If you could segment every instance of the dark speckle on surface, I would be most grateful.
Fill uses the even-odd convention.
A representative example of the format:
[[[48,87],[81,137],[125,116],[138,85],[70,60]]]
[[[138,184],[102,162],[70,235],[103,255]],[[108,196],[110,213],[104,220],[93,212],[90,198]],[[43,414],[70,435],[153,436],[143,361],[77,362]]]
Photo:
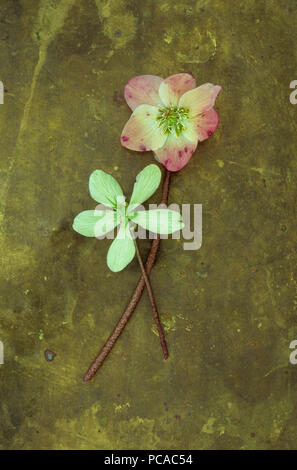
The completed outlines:
[[[47,350],[44,351],[44,354],[46,361],[51,362],[53,361],[56,355],[53,351],[47,349]]]
[[[125,104],[126,104],[125,99],[123,93],[118,92],[120,91],[115,91],[113,95],[113,101],[117,106],[121,106]]]

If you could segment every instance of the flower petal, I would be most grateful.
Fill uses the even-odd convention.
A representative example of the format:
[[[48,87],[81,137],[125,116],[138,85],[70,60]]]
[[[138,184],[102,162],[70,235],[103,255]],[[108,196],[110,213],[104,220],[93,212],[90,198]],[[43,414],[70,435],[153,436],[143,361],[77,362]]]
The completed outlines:
[[[100,220],[97,221],[94,229],[95,237],[99,237],[103,236],[114,229],[119,223],[119,219],[116,212],[109,210],[105,210],[103,211],[95,211],[96,213],[100,212]]]
[[[142,75],[131,78],[125,87],[124,94],[126,101],[130,108],[134,111],[138,106],[142,104],[146,104],[153,105],[157,107],[161,105],[162,103],[159,96],[159,88],[163,80],[163,79],[157,76],[151,75]]]
[[[211,136],[217,128],[219,121],[219,116],[217,112],[212,108],[210,110],[204,113],[189,121],[189,124],[187,128],[183,133],[184,136],[193,142],[197,141],[201,142],[205,140]]]
[[[196,137],[196,142],[189,141],[182,133],[178,138],[173,134],[168,136],[167,140],[162,148],[155,151],[157,159],[170,171],[177,171],[183,168],[188,162],[192,155],[196,149],[198,143],[198,139]]]
[[[151,164],[147,166],[137,175],[133,190],[132,196],[128,208],[127,213],[132,213],[133,209],[137,207],[149,198],[156,190],[159,186],[161,179],[161,171],[159,167],[155,164]]]
[[[162,101],[165,106],[177,105],[181,96],[189,90],[195,89],[196,83],[195,79],[192,75],[185,73],[180,73],[171,76],[164,80],[161,84],[159,90],[159,94]]]
[[[91,175],[89,181],[89,187],[90,193],[93,199],[98,202],[103,204],[109,207],[116,208],[117,206],[117,197],[123,195],[123,191],[117,181],[110,175],[101,170],[95,170]]]
[[[82,212],[75,217],[73,224],[73,229],[77,232],[85,236],[90,237],[94,237],[103,236],[114,228],[118,223],[116,214],[114,211],[106,210],[90,210]]]
[[[202,113],[207,111],[214,106],[215,100],[222,87],[220,86],[216,86],[210,83],[206,83],[192,90],[188,91],[181,97],[179,102],[179,106],[189,108],[191,113],[191,116],[195,116]]]
[[[166,135],[163,135],[158,126],[158,123],[156,119],[158,114],[158,107],[147,105],[140,105],[135,110],[126,124],[122,132],[121,141],[122,145],[127,148],[133,150],[140,151],[155,150],[163,146],[166,139]]]
[[[136,212],[133,218],[133,222],[150,231],[151,232],[161,234],[171,234],[183,228],[184,226],[180,213],[178,212],[167,209],[154,209],[156,210],[142,211]]]
[[[118,272],[122,270],[131,262],[134,257],[135,253],[135,246],[130,231],[128,223],[125,228],[124,224],[120,226],[120,229],[116,238],[112,243],[108,251],[107,258],[107,264],[110,270],[114,272]]]

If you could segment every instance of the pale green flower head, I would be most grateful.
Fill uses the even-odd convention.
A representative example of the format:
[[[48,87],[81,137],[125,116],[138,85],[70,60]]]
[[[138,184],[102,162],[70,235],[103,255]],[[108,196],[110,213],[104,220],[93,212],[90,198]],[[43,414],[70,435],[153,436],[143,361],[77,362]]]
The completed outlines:
[[[161,172],[158,166],[154,164],[150,164],[137,175],[129,205],[117,181],[110,175],[101,170],[96,170],[90,175],[89,184],[90,194],[95,201],[108,207],[108,209],[83,211],[75,217],[73,224],[73,230],[87,237],[99,237],[105,235],[118,226],[118,232],[108,251],[107,258],[107,264],[110,269],[115,272],[121,271],[131,262],[135,255],[135,243],[131,232],[133,224],[139,225],[153,233],[162,234],[170,234],[176,232],[184,227],[181,216],[178,212],[166,209],[158,209],[146,211],[137,211],[138,206],[151,197],[157,189],[161,180]]]

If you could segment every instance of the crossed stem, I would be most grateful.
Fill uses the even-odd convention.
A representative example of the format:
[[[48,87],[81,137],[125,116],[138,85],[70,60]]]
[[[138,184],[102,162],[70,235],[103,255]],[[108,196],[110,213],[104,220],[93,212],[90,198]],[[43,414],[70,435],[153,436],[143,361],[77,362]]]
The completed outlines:
[[[136,240],[134,240],[136,252],[138,260],[145,282],[148,292],[149,297],[152,307],[154,314],[155,323],[156,323],[159,335],[159,337],[164,357],[165,361],[168,357],[168,351],[166,342],[162,325],[160,319],[156,304],[150,283],[149,279],[146,273],[142,260],[138,247]]]
[[[113,348],[116,342],[120,336],[132,315],[142,295],[146,282],[143,273],[139,280],[127,306],[119,321],[106,342],[93,362],[90,366],[83,379],[83,382],[87,382],[92,379],[104,362]],[[147,276],[149,276],[156,259],[157,254],[160,242],[160,236],[158,235],[156,239],[153,240],[150,252],[147,259],[145,269]],[[161,204],[167,204],[169,191],[170,177],[170,173],[167,169],[163,183],[162,198]]]

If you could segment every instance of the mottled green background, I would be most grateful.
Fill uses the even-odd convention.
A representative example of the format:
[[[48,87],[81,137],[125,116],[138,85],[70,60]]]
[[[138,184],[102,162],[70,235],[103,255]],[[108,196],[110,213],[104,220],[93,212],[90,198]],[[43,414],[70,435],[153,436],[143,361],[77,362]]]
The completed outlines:
[[[6,88],[4,105],[0,106],[1,143],[0,234],[1,273],[0,288],[0,336],[5,348],[5,364],[0,367],[0,447],[12,449],[167,449],[296,449],[297,413],[297,367],[289,364],[289,343],[297,337],[296,204],[296,107],[289,102],[290,82],[297,78],[296,0],[181,0],[0,0],[0,77]],[[119,318],[139,275],[136,260],[121,274],[110,273],[105,262],[109,242],[83,238],[70,229],[75,214],[94,205],[88,193],[88,175],[98,167],[117,176],[128,194],[138,171],[152,161],[153,153],[137,154],[120,147],[119,135],[131,112],[123,100],[123,88],[128,79],[137,74],[156,74],[164,77],[181,71],[192,72],[200,83],[210,81],[223,87],[216,106],[222,120],[215,134],[199,148],[186,168],[172,178],[170,202],[203,204],[203,245],[199,251],[183,251],[181,241],[164,241],[151,279],[166,329],[171,358],[163,362],[146,292],[110,358],[92,382],[83,386],[81,376]],[[46,362],[43,352],[48,348],[57,353],[53,362]],[[140,245],[144,257],[150,244],[146,240]],[[160,200],[160,190],[152,200]]]

